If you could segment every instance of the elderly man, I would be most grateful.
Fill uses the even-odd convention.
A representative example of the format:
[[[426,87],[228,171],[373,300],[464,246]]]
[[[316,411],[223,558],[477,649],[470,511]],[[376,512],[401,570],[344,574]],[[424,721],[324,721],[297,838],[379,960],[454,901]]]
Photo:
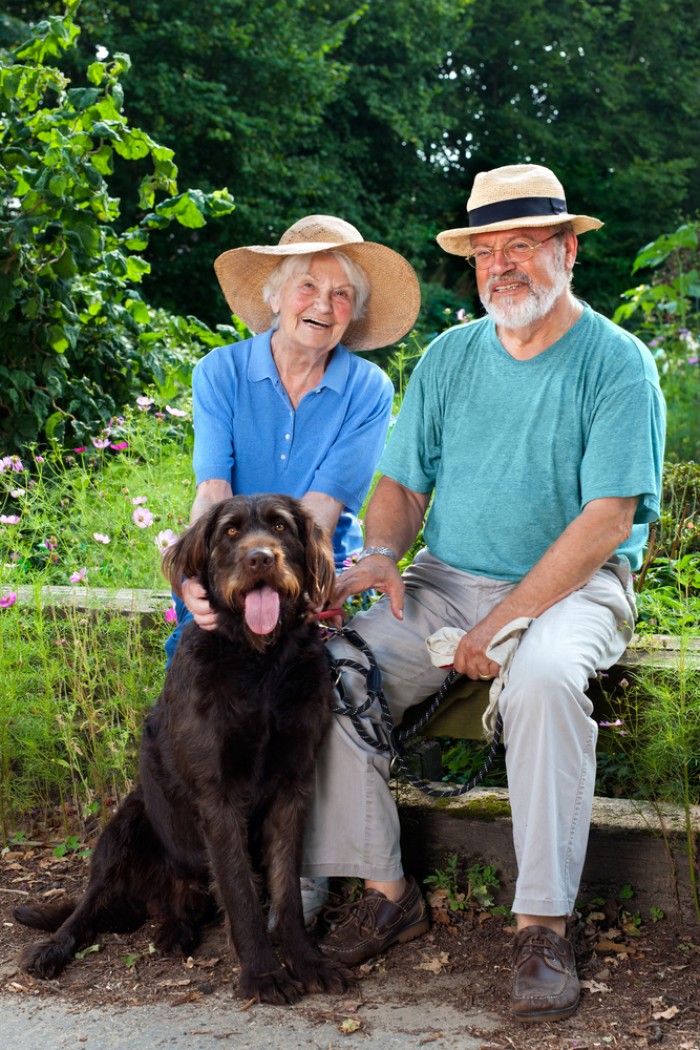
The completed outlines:
[[[635,614],[630,572],[639,567],[649,524],[659,513],[664,431],[664,406],[654,362],[644,345],[578,300],[570,288],[579,235],[603,225],[596,218],[569,213],[560,181],[549,169],[535,165],[513,165],[478,174],[468,203],[469,227],[440,233],[439,245],[473,265],[486,317],[443,333],[430,345],[416,369],[379,469],[382,475],[366,514],[366,545],[356,565],[339,579],[338,601],[372,587],[383,593],[382,600],[352,621],[381,667],[385,694],[395,719],[438,688],[445,673],[430,664],[424,640],[446,624],[464,631],[453,659],[456,670],[473,679],[497,677],[500,665],[488,654],[491,641],[505,626],[525,625],[500,698],[518,873],[513,909],[518,927],[513,953],[513,1011],[522,1020],[553,1020],[571,1015],[579,1003],[579,984],[566,922],[573,910],[586,850],[595,777],[596,724],[586,690],[590,677],[617,662],[630,638]],[[304,874],[364,877],[364,896],[347,905],[321,946],[336,958],[353,965],[428,929],[427,910],[415,880],[402,872],[398,815],[388,784],[388,761],[357,735],[350,719],[337,717],[324,753],[304,857]],[[401,577],[395,563],[409,549],[423,523],[426,546]],[[345,673],[345,691],[361,700],[365,684],[360,673]],[[359,652],[341,637],[331,644],[335,656],[360,660]]]

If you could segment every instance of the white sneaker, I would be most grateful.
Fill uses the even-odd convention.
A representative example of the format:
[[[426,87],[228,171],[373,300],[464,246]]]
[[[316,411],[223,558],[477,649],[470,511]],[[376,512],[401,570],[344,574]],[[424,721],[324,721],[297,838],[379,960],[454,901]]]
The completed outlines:
[[[305,925],[309,927],[328,902],[329,894],[329,880],[326,876],[316,878],[300,878],[300,884],[303,912]],[[268,929],[272,929],[276,922],[276,914],[270,909],[268,920]]]

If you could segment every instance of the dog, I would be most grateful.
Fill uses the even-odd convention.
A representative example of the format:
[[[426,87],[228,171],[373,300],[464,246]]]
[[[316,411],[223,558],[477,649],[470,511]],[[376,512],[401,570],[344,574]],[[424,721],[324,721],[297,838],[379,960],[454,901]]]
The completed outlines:
[[[294,1003],[306,992],[340,993],[352,982],[348,972],[320,952],[305,931],[299,884],[302,840],[317,755],[331,716],[332,685],[329,661],[313,615],[334,593],[335,573],[328,539],[297,500],[278,495],[235,496],[219,503],[198,519],[164,555],[163,570],[177,595],[184,577],[199,577],[218,616],[216,630],[207,632],[191,622],[184,629],[157,702],[146,718],[141,744],[139,781],[107,825],[96,845],[86,892],[77,905],[70,901],[17,908],[14,915],[22,924],[54,932],[49,939],[27,947],[19,965],[40,978],[54,978],[100,931],[131,932],[150,919],[158,923],[156,946],[165,953],[193,953],[203,925],[213,919],[220,901],[240,965],[239,996],[273,1004]],[[282,964],[269,940],[261,889],[267,890]]]

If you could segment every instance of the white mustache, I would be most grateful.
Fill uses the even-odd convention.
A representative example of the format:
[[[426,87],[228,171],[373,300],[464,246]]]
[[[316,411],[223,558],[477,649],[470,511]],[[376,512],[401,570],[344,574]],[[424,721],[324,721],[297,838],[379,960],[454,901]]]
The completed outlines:
[[[521,272],[516,272],[511,274],[499,276],[493,275],[487,280],[486,291],[489,295],[494,287],[500,284],[513,283],[518,283],[525,284],[531,292],[532,290],[532,283],[529,275]]]

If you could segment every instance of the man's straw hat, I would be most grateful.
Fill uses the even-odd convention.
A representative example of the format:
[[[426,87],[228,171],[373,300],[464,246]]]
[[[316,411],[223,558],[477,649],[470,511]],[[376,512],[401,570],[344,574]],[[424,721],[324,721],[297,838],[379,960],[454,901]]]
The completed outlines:
[[[224,252],[214,263],[215,272],[232,313],[240,317],[251,330],[257,333],[267,330],[272,322],[272,312],[263,299],[263,287],[274,268],[284,256],[312,254],[328,250],[340,250],[357,264],[365,273],[371,290],[363,317],[350,323],[341,342],[351,350],[371,350],[390,345],[403,337],[414,325],[420,306],[420,290],[416,275],[410,264],[398,253],[378,243],[364,241],[359,231],[349,223],[335,216],[309,215],[295,222],[282,236],[277,245],[241,247]]]
[[[604,224],[596,218],[569,213],[562,184],[550,169],[539,165],[520,164],[501,167],[477,174],[467,205],[469,224],[467,228],[450,229],[438,234],[437,241],[446,252],[464,257],[472,254],[471,237],[480,233],[520,228],[547,227],[569,222],[577,235],[600,227]]]

